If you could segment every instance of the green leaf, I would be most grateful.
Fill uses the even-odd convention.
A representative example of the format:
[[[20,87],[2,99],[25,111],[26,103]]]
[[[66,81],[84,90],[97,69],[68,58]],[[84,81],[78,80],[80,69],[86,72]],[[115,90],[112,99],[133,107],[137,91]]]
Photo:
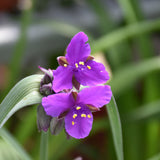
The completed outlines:
[[[2,139],[0,139],[0,159],[3,160],[10,160],[8,159],[13,160],[18,160],[16,159],[22,160],[22,159],[19,155],[18,153],[17,155],[17,153],[13,147],[14,146],[11,146],[8,144]]]
[[[18,83],[14,86],[5,98],[0,105],[0,129],[4,124],[16,111],[26,106],[36,104],[41,102],[42,97],[39,92],[39,88],[40,82],[43,76],[44,75],[40,75],[36,74],[38,75],[33,75],[25,78],[23,79]]]
[[[4,160],[10,159],[15,160],[13,159],[17,160],[15,159],[24,160],[31,160],[30,156],[26,153],[26,152],[14,138],[6,129],[2,128],[0,130],[0,136],[1,136],[3,140],[0,139],[0,159],[6,159]]]
[[[137,22],[137,17],[133,8],[132,5],[131,1],[125,0],[118,0],[119,3],[121,7],[124,14],[125,18],[126,19],[128,23],[133,23]]]
[[[28,139],[28,137],[31,137],[33,133],[33,132],[37,131],[37,123],[35,123],[37,119],[37,105],[34,106],[29,108],[29,111],[28,109],[26,113],[25,111],[25,115],[23,115],[23,120],[19,122],[16,126],[15,132],[14,134],[17,139],[21,144],[25,144]],[[28,124],[25,126],[24,128],[24,124]]]
[[[158,19],[159,20],[150,21],[146,21],[129,25],[125,27],[118,29],[115,31],[109,33],[95,41],[91,44],[92,53],[97,53],[95,52],[103,51],[110,48],[119,43],[129,38],[135,37],[135,36],[146,33],[150,32],[154,30],[160,30],[160,20]]]
[[[124,67],[126,68],[121,69],[115,73],[114,74],[112,81],[110,83],[113,93],[118,94],[122,93],[123,91],[135,83],[137,79],[139,79],[148,74],[153,72],[154,71],[160,71],[160,57],[154,57],[156,58],[152,58],[148,60],[147,60],[137,63],[126,66]]]
[[[160,160],[160,153],[148,159],[149,160]]]
[[[10,77],[9,81],[10,79],[9,88],[11,88],[12,87],[14,82],[15,82],[15,80],[18,76],[21,70],[20,64],[21,64],[22,59],[24,55],[27,44],[28,36],[27,38],[27,33],[29,25],[31,21],[31,17],[32,11],[31,13],[32,8],[30,6],[30,8],[23,10],[20,22],[21,23],[20,26],[20,30],[21,30],[18,41],[16,43],[14,50],[12,54],[12,58],[10,64]]]
[[[148,120],[154,118],[159,118],[160,112],[160,101],[155,101],[157,102],[153,102],[145,105],[141,107],[139,107],[135,109],[131,112],[126,114],[123,118],[127,121],[129,121],[127,122],[133,121]]]
[[[112,132],[114,144],[116,152],[117,158],[118,160],[122,160],[124,159],[123,150],[123,144],[122,133],[121,122],[117,106],[113,95],[112,98],[110,102],[107,106],[106,109],[107,107],[108,117],[109,115],[109,120]]]
[[[44,24],[50,27],[54,31],[59,34],[63,36],[71,37],[73,36],[81,30],[81,29],[69,24],[61,22],[55,21],[43,21],[43,25]]]

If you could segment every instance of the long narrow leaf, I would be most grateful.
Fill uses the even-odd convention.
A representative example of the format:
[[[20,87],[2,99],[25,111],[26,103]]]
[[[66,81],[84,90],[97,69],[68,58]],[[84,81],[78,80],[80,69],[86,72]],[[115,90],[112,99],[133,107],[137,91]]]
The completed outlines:
[[[0,129],[4,124],[15,112],[21,108],[22,108],[29,105],[40,103],[42,97],[39,92],[39,88],[40,82],[43,76],[44,75],[33,75],[25,78],[15,85],[5,98],[0,105]]]
[[[147,159],[150,160],[160,160],[160,153],[156,155],[151,158]]]
[[[120,70],[115,73],[114,74],[113,79],[110,83],[111,87],[112,85],[112,90],[115,94],[119,94],[126,89],[135,83],[137,79],[139,79],[146,75],[155,71],[160,71],[160,57],[157,56],[157,57],[147,60],[134,64],[126,66],[125,67],[125,68]]]
[[[16,130],[15,135],[20,143],[23,144],[25,144],[28,139],[29,136],[30,138],[35,130],[37,131],[37,123],[34,122],[36,122],[37,114],[36,116],[37,111],[37,107],[36,105],[34,106],[27,111],[29,112],[25,113],[25,115],[23,117],[23,121],[20,121],[16,126]],[[24,124],[28,124],[25,127],[24,129]]]
[[[160,101],[155,101],[157,102],[153,102],[148,104],[141,107],[139,107],[126,115],[122,118],[126,119],[129,123],[129,121],[133,121],[134,123],[134,121],[147,120],[154,118],[159,118],[160,112]]]
[[[122,133],[121,122],[117,106],[113,95],[112,98],[110,102],[107,106],[107,110],[109,118],[109,120],[113,136],[113,139],[115,147],[117,158],[118,160],[122,160],[124,159],[123,150],[123,142]]]
[[[110,48],[119,43],[129,38],[135,37],[135,36],[146,33],[150,32],[154,30],[160,30],[160,20],[158,19],[159,20],[150,21],[146,21],[129,25],[125,27],[112,32],[106,35],[95,41],[91,44],[92,52],[93,53],[100,52],[98,51],[103,51]]]
[[[5,141],[9,146],[9,148],[7,148],[7,154],[8,152],[8,151],[12,150],[12,151],[16,157],[17,155],[19,160],[19,158],[22,160],[31,160],[30,156],[26,153],[26,152],[14,138],[6,129],[2,128],[0,130],[0,135]],[[13,159],[13,157],[10,157],[10,159]]]

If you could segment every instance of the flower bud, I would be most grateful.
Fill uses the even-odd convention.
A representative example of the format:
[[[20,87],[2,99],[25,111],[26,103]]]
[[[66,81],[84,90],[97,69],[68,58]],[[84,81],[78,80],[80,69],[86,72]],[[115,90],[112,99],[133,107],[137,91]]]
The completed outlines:
[[[43,96],[47,96],[55,93],[54,92],[52,89],[52,85],[50,82],[49,84],[45,84],[41,86],[40,87],[40,92]]]
[[[64,118],[60,119],[56,118],[58,117],[53,117],[55,118],[52,118],[50,125],[50,129],[51,133],[52,134],[56,135],[60,133],[64,127]]]
[[[52,89],[53,74],[52,70],[50,69],[46,70],[45,68],[39,67],[41,70],[41,71],[45,73],[45,74],[41,81],[40,86],[40,92],[43,96],[47,96],[55,93]]]
[[[42,131],[47,132],[48,129],[50,125],[50,120],[51,122],[52,117],[47,115],[44,110],[43,106],[40,104],[37,108],[37,126],[39,131],[40,131],[44,130]]]

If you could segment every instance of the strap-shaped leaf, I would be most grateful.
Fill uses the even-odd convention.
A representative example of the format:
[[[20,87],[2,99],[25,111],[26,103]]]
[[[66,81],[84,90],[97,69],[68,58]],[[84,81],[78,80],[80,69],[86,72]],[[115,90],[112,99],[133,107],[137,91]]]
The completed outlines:
[[[31,160],[31,158],[28,154],[16,140],[6,129],[2,128],[1,127],[0,134],[0,135],[2,139],[0,139],[0,159],[5,159],[5,160],[9,159],[14,160],[20,159],[18,160]],[[5,141],[2,141],[3,140]]]
[[[40,82],[43,76],[44,75],[40,75],[36,74],[38,75],[32,75],[23,79],[14,86],[5,98],[0,105],[0,129],[8,119],[18,110],[26,106],[34,104],[41,103],[42,96],[41,96],[39,92],[39,88]]]
[[[128,113],[123,117],[126,121],[131,122],[138,122],[142,120],[143,121],[147,121],[151,119],[155,119],[158,118],[159,120],[160,110],[160,100],[157,101],[153,102],[152,102],[142,106],[138,107],[129,113]]]
[[[148,59],[150,60],[145,60],[141,62],[132,64],[127,66],[125,66],[125,68],[118,70],[115,74],[114,72],[114,76],[111,82],[110,83],[112,90],[113,93],[116,94],[120,94],[135,83],[137,80],[153,72],[159,72],[160,70],[160,57],[158,56],[156,57]]]
[[[117,106],[113,95],[112,98],[109,104],[107,104],[107,110],[109,118],[109,120],[112,132],[114,144],[117,156],[117,158],[118,160],[122,160],[124,159],[123,152],[123,146],[122,131],[120,118]]]
[[[157,153],[159,154],[152,156],[154,157],[152,157],[147,160],[159,160],[160,158],[160,153]]]
[[[159,20],[145,21],[141,22],[130,25],[128,25],[125,27],[118,29],[103,36],[97,40],[93,42],[92,42],[91,46],[92,50],[92,53],[94,53],[106,50],[123,41],[129,38],[136,37],[134,36],[145,34],[143,33],[148,33],[154,30],[159,30],[160,26],[160,20],[158,19]]]

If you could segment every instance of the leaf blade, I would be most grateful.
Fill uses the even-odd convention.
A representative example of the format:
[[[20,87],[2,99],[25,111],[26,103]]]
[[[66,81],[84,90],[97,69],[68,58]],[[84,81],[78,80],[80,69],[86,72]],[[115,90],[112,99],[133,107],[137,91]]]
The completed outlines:
[[[154,157],[152,157],[147,160],[159,160],[160,158],[160,153],[157,153],[159,154],[152,156]]]
[[[124,91],[134,84],[137,80],[153,72],[159,72],[160,70],[160,57],[158,56],[154,58],[150,58],[149,60],[145,60],[141,62],[132,64],[124,67],[123,69],[120,69],[115,73],[114,74],[112,81],[109,83],[111,86],[113,92],[117,95],[121,94]]]
[[[117,30],[105,35],[97,40],[93,42],[92,42],[91,46],[92,50],[92,53],[94,53],[106,50],[125,40],[129,38],[131,38],[141,34],[147,33],[151,32],[155,30],[159,30],[160,24],[160,19],[153,21],[145,21],[137,23],[118,29]]]
[[[6,129],[2,128],[0,130],[0,135],[5,141],[9,146],[8,147],[15,151],[16,154],[15,155],[22,159],[27,160],[31,160],[31,158],[27,153],[16,140]]]
[[[121,122],[118,110],[115,99],[114,100],[114,96],[113,95],[109,104],[108,104],[106,108],[107,108],[108,115],[112,133],[113,135],[113,139],[116,152],[117,158],[118,160],[122,160],[124,159],[123,150],[123,144],[122,131]]]
[[[15,112],[21,108],[25,107],[25,106],[34,104],[42,102],[41,101],[41,99],[42,97],[39,92],[39,88],[40,82],[43,76],[44,75],[40,75],[36,74],[38,75],[32,75],[23,79],[15,85],[4,99],[0,105],[0,111],[1,109],[0,116],[0,129],[4,124]]]
[[[159,119],[160,111],[160,100],[156,101],[146,104],[142,106],[138,107],[132,111],[126,114],[125,114],[123,118],[129,122],[133,122],[146,121],[154,119]]]

